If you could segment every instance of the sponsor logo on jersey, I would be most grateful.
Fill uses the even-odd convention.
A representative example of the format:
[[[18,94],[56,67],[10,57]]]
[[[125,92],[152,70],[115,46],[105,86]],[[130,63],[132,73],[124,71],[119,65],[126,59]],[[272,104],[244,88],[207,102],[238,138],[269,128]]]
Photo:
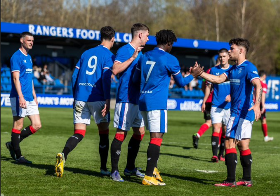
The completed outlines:
[[[258,72],[257,71],[253,71],[254,74],[258,74]]]
[[[219,74],[220,73],[216,73],[217,77]]]
[[[240,84],[240,79],[230,79],[230,83],[235,84]]]
[[[27,68],[26,71],[26,73],[32,73],[33,70],[29,68]]]
[[[148,91],[150,90],[146,91],[141,91],[142,94],[150,94],[154,92],[152,91]]]
[[[22,61],[25,63],[28,61],[24,60]]]
[[[80,86],[85,86],[96,87],[96,85],[89,83],[79,83]]]

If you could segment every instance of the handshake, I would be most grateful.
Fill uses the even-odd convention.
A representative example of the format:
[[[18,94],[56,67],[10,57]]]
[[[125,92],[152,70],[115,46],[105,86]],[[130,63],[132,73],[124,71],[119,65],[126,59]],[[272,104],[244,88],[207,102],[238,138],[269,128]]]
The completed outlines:
[[[198,65],[197,61],[194,66],[189,68],[191,69],[189,71],[191,75],[195,78],[201,75],[204,71],[204,67],[201,67],[199,63]]]

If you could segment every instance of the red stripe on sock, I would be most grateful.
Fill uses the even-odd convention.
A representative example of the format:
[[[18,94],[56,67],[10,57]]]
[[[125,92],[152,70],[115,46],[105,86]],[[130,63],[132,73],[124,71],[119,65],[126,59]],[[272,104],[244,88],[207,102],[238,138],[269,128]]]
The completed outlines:
[[[30,130],[32,133],[32,134],[36,133],[37,130],[35,129],[30,125]]]
[[[264,137],[268,136],[267,124],[262,124],[262,129]]]
[[[251,154],[251,153],[250,149],[246,149],[248,150],[240,151],[241,156],[246,156]]]
[[[209,126],[208,125],[204,123],[200,128],[198,132],[198,133],[200,136],[201,137],[209,128]]]
[[[86,131],[87,130],[74,130],[74,134],[79,134],[83,136],[84,138]]]
[[[116,133],[115,136],[116,139],[123,142],[125,139],[126,135],[124,134]]]
[[[12,132],[18,134],[22,133],[21,132],[21,131],[16,129],[12,129]]]
[[[226,154],[234,153],[237,154],[236,148],[232,148],[230,149],[226,149]]]
[[[105,130],[100,131],[99,129],[99,135],[103,134],[107,134],[108,136],[109,132],[109,129]]]
[[[214,132],[213,132],[212,136],[217,137],[219,137],[220,133]]]
[[[150,144],[155,144],[153,145],[161,146],[162,140],[161,138],[151,138]]]
[[[142,141],[142,140],[144,136],[144,134],[139,135],[133,134],[133,136],[132,137],[137,140]]]

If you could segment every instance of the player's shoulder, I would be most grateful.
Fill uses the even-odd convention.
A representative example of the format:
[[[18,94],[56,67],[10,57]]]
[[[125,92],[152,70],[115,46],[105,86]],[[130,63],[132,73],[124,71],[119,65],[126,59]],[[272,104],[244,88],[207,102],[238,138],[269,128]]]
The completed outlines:
[[[12,58],[15,59],[13,58],[18,58],[22,57],[23,53],[19,50],[18,50],[12,55],[11,59]]]
[[[247,60],[247,61],[244,62],[244,65],[248,71],[256,71],[254,72],[258,73],[257,68],[253,63]]]
[[[119,48],[117,52],[118,53],[129,51],[134,51],[135,50],[131,44],[129,43],[127,44],[126,44]]]

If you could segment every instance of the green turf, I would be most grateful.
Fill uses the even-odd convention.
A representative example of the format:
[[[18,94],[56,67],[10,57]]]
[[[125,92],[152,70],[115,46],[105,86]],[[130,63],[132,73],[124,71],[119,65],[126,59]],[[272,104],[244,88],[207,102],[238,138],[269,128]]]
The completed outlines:
[[[10,158],[9,153],[5,146],[5,142],[10,140],[10,135],[12,123],[12,117],[10,108],[1,108],[1,193],[6,196],[13,195],[116,195],[230,195],[280,195],[280,158],[279,154],[280,146],[280,113],[267,113],[269,135],[274,137],[274,142],[264,143],[260,122],[255,122],[253,128],[253,134],[250,146],[253,158],[252,175],[254,186],[250,188],[246,187],[229,188],[225,187],[216,187],[212,184],[223,181],[226,176],[226,168],[224,162],[210,163],[211,153],[211,130],[207,131],[199,142],[199,149],[192,148],[192,136],[204,121],[202,113],[198,112],[190,112],[168,111],[168,132],[164,137],[158,167],[166,185],[165,187],[149,187],[141,185],[141,179],[132,177],[126,178],[124,183],[112,181],[109,177],[103,177],[99,175],[98,132],[95,124],[90,125],[83,141],[69,154],[65,169],[64,175],[61,179],[54,176],[54,166],[56,154],[62,151],[66,141],[73,133],[72,114],[72,109],[62,109],[40,108],[42,128],[38,133],[24,140],[21,144],[22,152],[25,157],[33,161],[33,165],[18,165]],[[146,169],[146,152],[149,140],[148,133],[144,138],[137,159],[137,166]],[[126,159],[128,139],[123,144],[119,167],[122,175],[126,163]],[[239,161],[237,167],[237,178],[242,177],[242,169]],[[116,131],[110,124],[110,144]],[[216,173],[204,173],[196,170],[216,171]],[[29,126],[29,121],[26,117],[25,126]],[[130,131],[128,138],[132,136]],[[110,160],[107,167],[110,168]]]

